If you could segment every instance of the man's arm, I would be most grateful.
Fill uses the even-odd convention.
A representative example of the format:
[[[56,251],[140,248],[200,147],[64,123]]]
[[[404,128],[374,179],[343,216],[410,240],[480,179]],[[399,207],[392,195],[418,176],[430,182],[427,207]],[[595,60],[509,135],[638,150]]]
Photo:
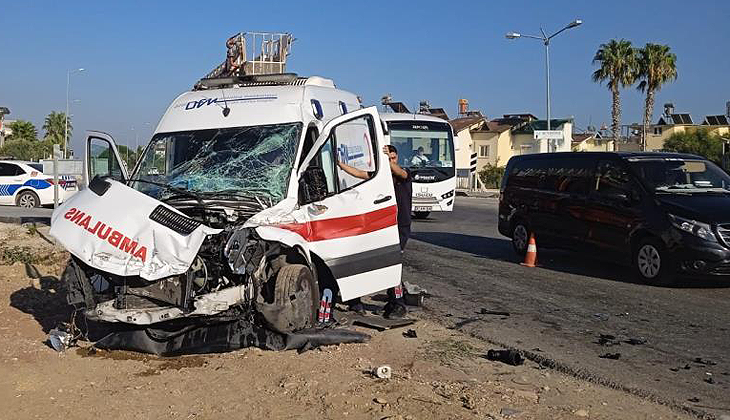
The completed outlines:
[[[391,172],[393,175],[404,180],[408,178],[408,172],[399,166],[396,162],[390,161],[389,161]]]
[[[364,179],[368,179],[370,178],[370,174],[368,172],[364,171],[358,169],[338,161],[338,166],[344,171],[350,175],[357,178]]]

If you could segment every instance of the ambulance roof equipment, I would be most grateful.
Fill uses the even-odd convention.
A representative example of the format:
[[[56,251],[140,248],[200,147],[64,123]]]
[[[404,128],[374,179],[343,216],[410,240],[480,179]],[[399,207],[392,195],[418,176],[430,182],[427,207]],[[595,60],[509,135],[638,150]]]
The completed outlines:
[[[227,53],[225,61],[210,72],[202,79],[195,84],[194,90],[203,90],[239,86],[303,85],[313,84],[318,85],[329,85],[332,83],[323,83],[324,79],[319,78],[308,82],[308,78],[301,78],[293,73],[286,73],[286,62],[295,38],[290,33],[243,32],[230,37],[226,42]]]

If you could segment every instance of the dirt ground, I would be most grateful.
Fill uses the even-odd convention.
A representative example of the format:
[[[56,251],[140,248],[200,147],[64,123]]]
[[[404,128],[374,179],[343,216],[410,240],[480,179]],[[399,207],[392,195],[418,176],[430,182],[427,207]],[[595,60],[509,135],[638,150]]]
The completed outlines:
[[[47,332],[59,322],[69,320],[70,313],[58,279],[68,256],[51,242],[47,227],[31,228],[0,223],[0,418],[15,419],[54,418],[95,419],[103,418],[126,419],[308,418],[397,419],[564,419],[581,418],[604,419],[661,419],[688,418],[683,414],[624,393],[574,379],[531,362],[515,367],[484,359],[488,345],[422,318],[413,326],[381,332],[362,329],[372,335],[371,342],[326,347],[299,354],[295,351],[277,352],[248,349],[222,354],[165,358],[119,351],[89,351],[90,342],[58,354],[47,343]],[[372,373],[373,369],[386,363],[394,371],[391,379],[377,379]],[[416,330],[416,339],[402,335],[408,329]],[[419,319],[418,310],[412,316]]]

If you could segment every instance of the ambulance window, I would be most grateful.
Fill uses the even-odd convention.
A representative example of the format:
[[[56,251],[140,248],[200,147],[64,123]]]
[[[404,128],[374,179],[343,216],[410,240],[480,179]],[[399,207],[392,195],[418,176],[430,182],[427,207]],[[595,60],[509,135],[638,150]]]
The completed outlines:
[[[371,116],[367,115],[343,123],[335,127],[333,132],[336,142],[338,161],[355,169],[371,174],[376,173],[377,163],[377,152],[374,137],[373,122]],[[346,172],[338,165],[337,170],[337,176],[340,191],[352,188],[369,179],[365,179],[353,176]]]
[[[300,168],[304,160],[308,154],[311,150],[318,137],[318,129],[314,126],[310,126],[307,130],[306,134],[304,138],[302,150],[298,166]]]
[[[327,183],[327,189],[328,195],[336,193],[336,183],[334,169],[334,157],[332,136],[331,136],[320,149],[317,155],[310,164],[310,166],[318,166],[323,170]]]

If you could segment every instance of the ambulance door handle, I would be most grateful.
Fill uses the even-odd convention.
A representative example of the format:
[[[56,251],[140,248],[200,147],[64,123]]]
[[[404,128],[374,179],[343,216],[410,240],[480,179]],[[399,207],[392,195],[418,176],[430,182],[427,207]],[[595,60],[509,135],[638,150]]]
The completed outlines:
[[[383,203],[388,201],[393,197],[391,196],[384,196],[386,197],[379,198],[374,201],[374,204],[378,204]]]

